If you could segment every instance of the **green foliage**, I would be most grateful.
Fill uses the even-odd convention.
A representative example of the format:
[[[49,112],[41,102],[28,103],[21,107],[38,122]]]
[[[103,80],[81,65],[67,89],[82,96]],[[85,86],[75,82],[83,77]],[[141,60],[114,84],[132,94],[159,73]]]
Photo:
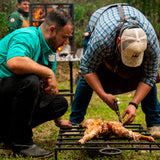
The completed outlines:
[[[136,7],[138,9],[146,16],[153,26],[157,34],[158,38],[160,38],[160,9],[159,11],[160,5],[160,1],[156,0],[115,0],[109,1],[111,0],[106,1],[90,0],[87,1],[83,0],[78,1],[78,0],[74,2],[75,18],[75,45],[78,49],[79,48],[83,46],[83,34],[87,28],[88,22],[92,13],[103,6],[115,3],[127,3],[131,5]]]
[[[115,3],[127,3],[134,6],[142,12],[147,17],[154,27],[157,34],[158,38],[160,38],[160,8],[160,1],[158,0],[109,0],[32,0],[32,3],[54,3],[52,2],[59,3],[74,3],[74,14],[75,34],[75,48],[79,48],[83,46],[83,34],[85,31],[87,27],[91,14],[98,9],[104,6]],[[0,21],[2,21],[2,23],[0,23],[0,39],[6,35],[7,34],[8,34],[7,28],[8,24],[7,25],[8,16],[9,14],[17,9],[17,0],[10,0],[6,1],[4,0],[0,0]],[[6,15],[2,14],[6,13]]]
[[[7,13],[3,12],[0,12],[0,40],[2,38],[9,33],[8,28],[8,17]]]
[[[58,151],[57,154],[58,160],[156,160],[160,159],[160,150],[154,150],[150,153],[147,151],[139,150],[138,152],[130,150],[122,150],[122,155],[112,156],[108,156],[100,157],[100,156],[96,150],[95,151],[85,150],[69,150],[65,149],[67,150]],[[35,143],[41,147],[51,151],[54,153],[55,151],[55,147],[59,132],[59,128],[55,126],[53,121],[49,121],[45,123],[40,125],[33,129],[33,138]],[[118,118],[115,112],[108,107],[98,96],[94,93],[90,102],[85,119],[93,118],[97,119],[99,117],[103,118],[102,119],[102,120],[113,121],[118,121]],[[119,99],[120,104],[119,105],[120,112],[121,116],[129,101],[133,98],[134,92],[130,92],[128,93],[115,96]],[[145,130],[146,128],[145,117],[144,112],[143,114],[140,104],[137,110],[135,119],[133,123],[137,125],[137,123],[142,125]],[[59,75],[57,75],[58,81],[57,79],[58,88],[61,89],[65,86],[65,89],[70,87],[69,86],[69,73],[66,73],[66,77]],[[28,157],[24,158],[21,156],[10,154],[12,155],[0,155],[0,159],[5,160],[39,160],[42,158],[32,158]],[[69,119],[69,116],[71,112],[71,104],[69,104],[68,110],[62,118],[63,119]],[[63,65],[58,65],[57,71],[61,72],[66,72],[66,64]],[[158,98],[160,98],[160,83],[158,83],[157,86]],[[45,159],[51,160],[55,160],[54,154],[53,157]],[[70,101],[70,97],[66,97],[68,101],[69,103]],[[1,143],[0,145],[1,149],[3,147]],[[74,91],[76,87],[77,86],[74,86]],[[158,143],[160,140],[158,139],[157,140]],[[124,121],[126,117],[122,120]],[[63,138],[68,138],[67,136]],[[64,147],[63,145],[60,147]]]
[[[142,0],[144,1],[138,0],[134,0],[130,1],[128,0],[128,3],[134,6],[138,9],[146,16],[153,26],[157,34],[158,38],[160,38],[160,15],[159,17],[160,13],[160,9],[159,11],[160,5],[160,1],[158,0]]]
[[[88,14],[88,10],[84,7],[78,4],[75,4],[74,8],[74,12],[75,28],[75,44],[77,48],[80,48],[82,46],[83,40],[82,42],[83,37],[83,33],[84,33],[86,29],[86,25],[89,20]]]

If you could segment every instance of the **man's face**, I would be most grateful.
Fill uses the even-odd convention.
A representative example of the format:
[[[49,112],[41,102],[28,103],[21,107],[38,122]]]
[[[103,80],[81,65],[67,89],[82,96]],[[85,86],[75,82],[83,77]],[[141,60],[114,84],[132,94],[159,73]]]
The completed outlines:
[[[18,8],[24,11],[25,12],[29,12],[29,6],[30,2],[26,1],[22,1],[19,5],[18,3]]]
[[[46,40],[46,41],[49,46],[54,52],[61,46],[68,44],[69,37],[72,35],[73,29],[73,27],[70,23],[64,26],[64,27],[57,32],[56,29],[51,33],[50,34],[49,38],[47,39]]]

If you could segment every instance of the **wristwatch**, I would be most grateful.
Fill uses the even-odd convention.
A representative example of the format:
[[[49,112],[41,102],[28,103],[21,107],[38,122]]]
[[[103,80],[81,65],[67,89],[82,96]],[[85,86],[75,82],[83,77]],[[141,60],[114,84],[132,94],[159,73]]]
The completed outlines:
[[[133,102],[129,102],[129,105],[131,105],[135,106],[136,109],[138,109],[138,105],[137,104]]]
[[[61,127],[60,126],[62,122],[62,119],[60,119],[60,120],[55,122],[55,124],[57,127]]]

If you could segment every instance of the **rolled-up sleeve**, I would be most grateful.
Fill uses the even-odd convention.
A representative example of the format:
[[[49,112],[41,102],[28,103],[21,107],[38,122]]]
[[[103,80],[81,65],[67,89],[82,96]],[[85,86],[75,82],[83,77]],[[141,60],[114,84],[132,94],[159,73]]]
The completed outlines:
[[[86,50],[81,58],[81,65],[80,67],[82,74],[86,74],[90,73],[95,72],[96,67],[103,61],[103,55],[102,51],[103,45],[103,41],[100,39],[95,38],[97,37],[91,37]]]
[[[159,53],[160,55],[159,47],[159,43],[157,37],[155,33],[149,35],[152,35],[148,37],[148,41],[147,50],[146,50],[144,55],[143,70],[143,74],[144,72],[142,79],[143,82],[151,86],[156,82],[156,78],[158,73],[159,63]]]

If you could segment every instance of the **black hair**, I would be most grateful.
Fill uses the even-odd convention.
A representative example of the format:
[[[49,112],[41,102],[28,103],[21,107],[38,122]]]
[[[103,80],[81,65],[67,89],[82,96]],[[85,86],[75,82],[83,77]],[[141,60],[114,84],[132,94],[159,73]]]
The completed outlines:
[[[69,21],[73,26],[73,22],[71,17],[69,13],[66,11],[62,9],[54,9],[46,16],[45,21],[45,23],[49,24],[47,25],[52,25],[52,24],[56,25],[57,29],[58,28],[64,27]]]
[[[30,0],[18,0],[18,3],[21,4],[21,2],[25,2],[26,1],[30,2]]]

